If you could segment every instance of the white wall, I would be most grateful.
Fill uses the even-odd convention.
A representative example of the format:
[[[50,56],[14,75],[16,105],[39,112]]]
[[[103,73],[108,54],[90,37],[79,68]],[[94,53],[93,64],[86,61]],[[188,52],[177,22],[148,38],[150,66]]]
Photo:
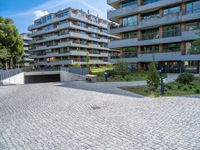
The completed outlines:
[[[2,81],[3,85],[16,84],[24,84],[24,73],[22,73],[24,72],[20,73],[9,78],[5,79]]]
[[[60,71],[60,80],[61,82],[72,81],[77,81],[86,80],[86,77],[84,76],[71,73],[64,71]]]

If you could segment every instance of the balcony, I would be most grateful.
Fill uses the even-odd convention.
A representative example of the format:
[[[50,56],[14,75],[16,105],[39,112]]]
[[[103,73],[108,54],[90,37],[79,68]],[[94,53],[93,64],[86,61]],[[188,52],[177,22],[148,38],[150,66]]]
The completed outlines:
[[[130,39],[125,39],[112,41],[108,44],[109,49],[110,48],[116,48],[125,47],[136,46],[138,43],[138,39],[137,38],[134,38]]]
[[[182,0],[159,0],[159,1],[151,3],[145,4],[147,5],[143,5],[139,7],[138,8],[138,12],[143,12],[151,10],[162,7],[163,6],[165,6],[174,5],[182,2]]]
[[[157,26],[169,24],[176,23],[180,22],[182,17],[181,18],[181,14],[171,14],[161,17],[156,17],[146,20],[144,20],[140,21],[138,26],[143,29],[148,28],[153,26]]]
[[[108,14],[106,15],[108,15],[108,19],[113,20],[111,21],[116,21],[116,18],[129,15],[133,14],[137,10],[138,6],[139,5],[135,4],[127,7],[120,7],[116,9],[112,9],[108,10]]]
[[[182,32],[182,39],[185,41],[191,40],[195,40],[200,38],[200,28],[199,30],[185,31]]]
[[[152,54],[154,53],[143,54],[139,54],[138,57],[138,61],[141,62],[149,62],[153,61],[153,57],[155,56],[155,61],[180,61],[181,59],[181,51],[176,51],[178,52],[164,52],[156,53]]]

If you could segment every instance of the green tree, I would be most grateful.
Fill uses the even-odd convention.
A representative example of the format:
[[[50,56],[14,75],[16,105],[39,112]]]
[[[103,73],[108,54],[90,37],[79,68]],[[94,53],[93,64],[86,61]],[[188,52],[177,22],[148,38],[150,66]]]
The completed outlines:
[[[147,84],[151,90],[156,91],[158,88],[160,84],[160,76],[158,71],[157,71],[155,62],[152,62],[149,67],[149,69],[147,77]]]
[[[17,62],[21,60],[22,57],[24,52],[23,47],[23,41],[14,24],[12,20],[8,18],[6,18],[0,17],[0,61],[3,65],[5,68],[7,63],[9,64],[9,67],[16,67]]]
[[[89,65],[90,57],[88,52],[85,59],[85,60],[87,63],[87,67],[90,71],[90,66]]]
[[[122,78],[126,77],[124,76],[130,73],[130,71],[129,64],[127,62],[123,61],[120,61],[122,62],[118,62],[114,67],[114,70],[117,74],[122,76]]]

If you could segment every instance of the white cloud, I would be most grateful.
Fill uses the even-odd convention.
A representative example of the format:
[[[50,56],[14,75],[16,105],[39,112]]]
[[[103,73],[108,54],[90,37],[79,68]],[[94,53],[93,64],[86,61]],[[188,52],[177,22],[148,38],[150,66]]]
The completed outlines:
[[[49,11],[37,10],[35,12],[34,10],[35,18],[36,19],[37,19],[50,13],[47,12]]]

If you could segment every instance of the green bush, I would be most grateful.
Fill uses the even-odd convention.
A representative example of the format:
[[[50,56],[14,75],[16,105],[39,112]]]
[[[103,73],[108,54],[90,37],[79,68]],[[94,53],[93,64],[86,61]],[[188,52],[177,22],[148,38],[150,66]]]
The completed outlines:
[[[191,84],[195,79],[194,75],[190,73],[184,73],[180,75],[179,76],[176,81],[183,84]]]
[[[150,89],[154,91],[156,91],[158,88],[160,84],[160,76],[156,68],[156,66],[154,62],[150,64],[148,73],[147,78],[147,84]]]
[[[106,70],[107,74],[108,72],[108,77],[114,77],[116,75],[116,71],[114,70]]]
[[[114,72],[115,71],[117,75],[121,75],[123,79],[124,77],[126,77],[124,76],[130,73],[130,71],[129,64],[126,62],[122,62],[124,61],[117,63],[114,68]]]
[[[131,75],[127,75],[124,77],[125,81],[132,81],[133,80],[133,76]]]
[[[195,93],[198,94],[200,94],[200,89],[195,89]]]
[[[72,67],[77,68],[81,68],[81,65],[78,63],[74,64],[73,63]]]
[[[170,90],[172,89],[172,86],[170,85],[166,85],[166,88]]]

